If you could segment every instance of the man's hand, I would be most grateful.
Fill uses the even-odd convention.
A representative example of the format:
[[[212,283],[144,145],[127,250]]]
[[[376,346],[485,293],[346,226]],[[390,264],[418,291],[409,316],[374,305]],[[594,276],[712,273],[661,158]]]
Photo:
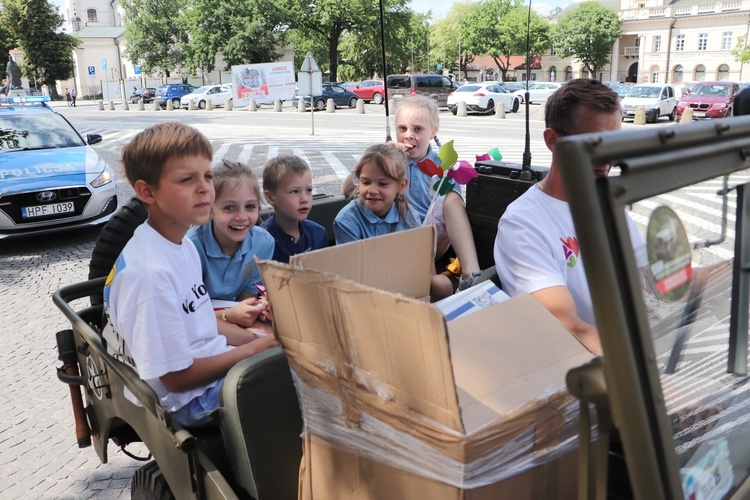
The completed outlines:
[[[548,310],[589,350],[597,354],[602,354],[603,351],[598,331],[594,326],[585,322],[578,317],[574,300],[567,287],[563,286],[555,286],[535,291],[531,295],[535,298]]]
[[[259,299],[252,297],[240,302],[226,311],[226,317],[227,321],[246,328],[251,326],[269,310],[268,303],[265,299]]]

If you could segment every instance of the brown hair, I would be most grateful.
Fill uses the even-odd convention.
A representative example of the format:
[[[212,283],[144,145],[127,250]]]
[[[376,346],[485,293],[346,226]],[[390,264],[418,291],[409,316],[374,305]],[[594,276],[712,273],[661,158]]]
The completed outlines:
[[[261,193],[259,183],[257,177],[249,166],[242,162],[223,159],[220,164],[213,166],[213,181],[215,192],[215,198],[218,199],[225,188],[230,184],[236,186],[238,182],[243,180],[247,182],[258,197],[259,204],[261,200]]]
[[[621,113],[620,101],[617,93],[609,87],[597,80],[584,78],[571,80],[564,84],[548,98],[545,111],[545,127],[569,134],[574,134],[577,127],[579,110],[583,108],[602,113]]]
[[[279,183],[284,176],[288,174],[301,175],[307,172],[311,172],[310,166],[301,158],[295,155],[280,155],[268,160],[265,164],[263,168],[262,178],[263,182],[263,189],[273,192],[277,189]]]
[[[138,180],[142,180],[152,186],[158,187],[166,163],[169,159],[190,156],[199,156],[211,160],[213,155],[213,149],[211,144],[203,134],[193,127],[177,122],[168,122],[155,125],[140,132],[123,148],[122,155],[123,170],[129,182],[133,187]]]
[[[404,152],[399,148],[386,144],[377,144],[367,148],[355,167],[354,171],[354,175],[358,180],[364,166],[370,164],[374,165],[387,177],[397,182],[400,182],[406,179],[408,164],[407,158]],[[399,215],[409,226],[411,222],[406,213],[413,216],[411,209],[403,193],[396,195],[395,202]],[[355,197],[359,196],[359,189],[357,188],[351,197]]]

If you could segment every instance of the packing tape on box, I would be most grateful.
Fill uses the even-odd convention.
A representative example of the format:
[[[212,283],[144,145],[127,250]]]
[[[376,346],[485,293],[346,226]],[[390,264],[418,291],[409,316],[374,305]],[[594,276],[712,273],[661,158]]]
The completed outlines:
[[[316,436],[324,439],[334,447],[406,471],[460,488],[472,489],[496,483],[553,460],[577,448],[578,403],[567,398],[561,409],[563,428],[553,432],[547,426],[541,433],[546,443],[540,443],[540,432],[533,423],[528,429],[518,432],[500,446],[488,446],[485,453],[473,460],[463,463],[425,442],[425,432],[405,426],[405,430],[398,429],[365,411],[360,411],[355,426],[347,415],[353,410],[343,408],[352,401],[342,402],[342,398],[330,391],[331,386],[326,384],[316,387],[306,384],[303,379],[310,381],[311,375],[301,370],[299,365],[290,359],[294,381],[300,399],[304,420],[306,437]],[[473,435],[465,435],[422,417],[424,427],[434,430],[433,435],[446,435],[455,445],[472,439]],[[487,429],[479,429],[472,434],[481,434]],[[312,380],[316,383],[320,381],[312,374]],[[491,435],[497,437],[497,431]]]

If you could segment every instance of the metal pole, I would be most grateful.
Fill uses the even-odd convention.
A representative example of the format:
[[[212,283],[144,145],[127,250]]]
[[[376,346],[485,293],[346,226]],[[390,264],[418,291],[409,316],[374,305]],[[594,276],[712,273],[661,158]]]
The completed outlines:
[[[310,96],[311,118],[311,135],[315,136],[314,127],[314,113],[315,109],[314,104],[314,95],[313,80],[313,76],[312,65],[310,59],[311,55],[308,55],[308,63],[310,66],[309,72],[310,86]]]
[[[391,135],[389,119],[389,105],[388,100],[387,77],[387,69],[386,58],[385,41],[384,18],[384,0],[379,0],[380,22],[381,49],[382,63],[382,71],[384,83],[384,103],[386,126],[386,142],[391,141]]]

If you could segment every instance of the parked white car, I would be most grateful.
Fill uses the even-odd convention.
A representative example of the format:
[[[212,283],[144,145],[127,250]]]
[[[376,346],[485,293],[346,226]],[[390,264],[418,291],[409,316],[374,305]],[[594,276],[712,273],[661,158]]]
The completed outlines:
[[[545,102],[551,94],[563,85],[563,83],[553,82],[539,82],[535,83],[531,83],[529,87],[529,103],[539,102]],[[524,102],[526,89],[522,89],[514,92],[515,95],[519,96],[521,102]]]
[[[447,99],[447,106],[455,116],[457,109],[458,102],[463,101],[467,106],[467,110],[486,113],[494,112],[495,108],[498,104],[503,103],[507,111],[516,113],[519,109],[521,100],[502,86],[496,82],[488,81],[489,82],[471,83],[466,83],[450,93]]]
[[[677,104],[681,96],[681,91],[670,84],[654,83],[646,83],[642,84],[633,85],[627,95],[623,98],[621,102],[623,113],[623,120],[628,119],[634,119],[636,112],[637,106],[644,106],[647,121],[652,123],[657,122],[660,116],[668,116],[670,121],[674,121],[676,117],[676,112]]]
[[[205,109],[209,100],[211,101],[214,107],[224,106],[226,102],[232,98],[233,94],[231,88],[225,85],[210,85],[200,87],[189,94],[185,95],[181,98],[181,106],[186,108],[191,100],[198,109]]]

